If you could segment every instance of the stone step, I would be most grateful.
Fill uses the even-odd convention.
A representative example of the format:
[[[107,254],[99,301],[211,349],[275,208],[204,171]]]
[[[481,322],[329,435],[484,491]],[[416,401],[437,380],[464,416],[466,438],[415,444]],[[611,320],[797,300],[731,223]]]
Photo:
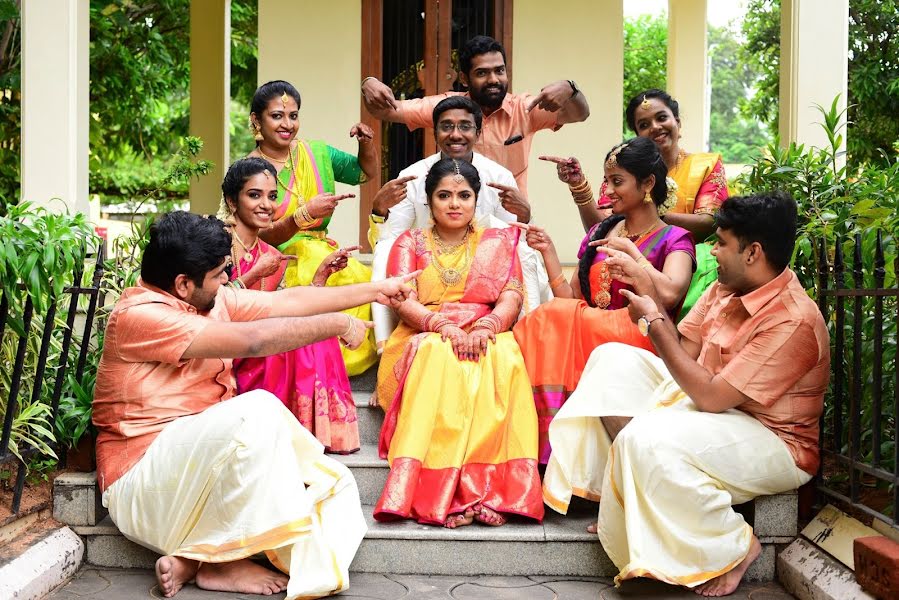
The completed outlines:
[[[594,535],[587,533],[585,528],[593,518],[592,513],[565,517],[548,510],[544,524],[518,521],[496,528],[475,524],[455,530],[418,524],[410,521],[379,523],[372,518],[373,506],[362,506],[369,529],[351,566],[351,571],[373,573],[388,571],[401,574],[454,575],[492,575],[611,576],[617,573]],[[95,526],[80,526],[72,528],[85,540],[85,562],[93,566],[111,568],[153,568],[158,555],[126,539],[108,517]]]
[[[377,380],[378,364],[376,364],[363,373],[358,375],[349,377],[350,384],[352,392],[374,392]]]
[[[353,395],[356,408],[360,438],[361,444],[366,445],[366,444],[377,445],[384,416],[383,410],[379,406],[372,407],[368,405],[371,396],[371,392],[360,392],[354,391]]]
[[[366,505],[374,505],[379,498],[386,482],[389,469],[387,461],[379,458],[376,445],[363,443],[361,449],[355,453],[347,455],[328,455],[350,468],[358,486],[361,502]]]

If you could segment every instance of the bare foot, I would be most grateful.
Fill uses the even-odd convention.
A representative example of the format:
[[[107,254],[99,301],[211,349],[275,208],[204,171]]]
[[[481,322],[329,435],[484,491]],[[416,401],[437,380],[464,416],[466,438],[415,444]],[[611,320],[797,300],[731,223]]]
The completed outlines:
[[[587,526],[586,530],[588,531],[586,532],[593,534],[597,534],[598,528],[598,524],[599,523],[595,522]]]
[[[483,505],[478,505],[476,508],[475,519],[479,522],[487,525],[496,527],[504,525],[507,519],[495,511]]]
[[[378,403],[377,390],[376,390],[371,393],[368,403],[368,406],[373,407],[378,407]]]
[[[230,592],[265,595],[271,595],[286,590],[288,579],[286,575],[272,571],[247,559],[243,559],[234,562],[218,563],[206,563],[202,564],[196,575],[196,583],[199,588],[211,591]]]
[[[749,551],[745,559],[738,564],[735,568],[728,572],[704,583],[694,588],[693,591],[700,595],[708,597],[714,597],[725,596],[733,593],[738,587],[743,576],[748,568],[761,553],[761,549],[760,542],[753,534]]]
[[[164,597],[168,598],[172,597],[182,589],[183,585],[194,579],[198,571],[199,563],[196,561],[175,556],[162,556],[157,561],[155,565],[155,570],[158,586]]]
[[[448,516],[445,522],[445,527],[447,528],[454,529],[458,527],[466,526],[472,524],[475,512],[470,508],[463,513],[452,514]]]

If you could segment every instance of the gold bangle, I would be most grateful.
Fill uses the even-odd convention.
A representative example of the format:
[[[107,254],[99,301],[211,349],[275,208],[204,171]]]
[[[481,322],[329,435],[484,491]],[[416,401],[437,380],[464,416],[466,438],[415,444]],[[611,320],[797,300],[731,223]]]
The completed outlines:
[[[563,273],[559,273],[557,276],[552,279],[549,283],[550,289],[554,289],[565,283],[565,278]]]
[[[576,200],[575,201],[576,206],[581,207],[593,202],[592,194],[591,196],[585,199],[580,201]]]
[[[342,334],[338,336],[340,343],[345,346],[349,346],[349,343],[346,339],[347,337],[355,334],[356,325],[355,322],[351,316],[345,315],[348,320],[348,326],[347,331]]]
[[[569,183],[569,190],[573,193],[575,193],[583,190],[590,186],[589,182],[585,177],[582,183],[572,187]]]

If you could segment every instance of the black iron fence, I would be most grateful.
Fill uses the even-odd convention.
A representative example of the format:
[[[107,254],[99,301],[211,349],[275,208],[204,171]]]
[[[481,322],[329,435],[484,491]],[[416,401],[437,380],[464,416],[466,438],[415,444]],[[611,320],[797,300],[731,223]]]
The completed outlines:
[[[93,276],[90,286],[81,286],[84,274],[84,264],[76,266],[72,286],[65,288],[62,297],[50,300],[46,314],[36,315],[32,300],[27,295],[24,287],[0,290],[0,340],[6,335],[17,338],[11,364],[1,368],[11,368],[0,440],[0,468],[18,462],[11,509],[13,514],[18,513],[24,487],[28,461],[40,451],[16,434],[18,427],[28,427],[28,423],[17,423],[17,416],[26,402],[30,405],[41,402],[50,404],[49,427],[54,429],[67,372],[74,367],[76,381],[82,379],[93,333],[93,326],[98,304],[102,301],[101,282],[103,271],[105,250],[101,243],[93,259]],[[62,457],[63,445],[52,440],[44,440]],[[84,316],[83,330],[76,332],[76,320],[80,311]],[[79,350],[77,358],[72,357],[73,338]],[[38,335],[40,340],[35,354],[35,346]],[[30,436],[45,437],[31,431]],[[11,451],[14,443],[19,455]],[[30,385],[22,386],[26,379]],[[21,312],[13,309],[21,306]]]
[[[834,499],[899,529],[899,386],[896,351],[899,289],[895,286],[897,258],[887,265],[882,232],[863,238],[860,233],[850,240],[839,240],[830,248],[832,256],[823,240],[818,247],[818,304],[830,328],[832,352],[832,380],[821,422],[822,467],[817,480],[817,489],[824,499]],[[891,285],[884,287],[889,274]]]

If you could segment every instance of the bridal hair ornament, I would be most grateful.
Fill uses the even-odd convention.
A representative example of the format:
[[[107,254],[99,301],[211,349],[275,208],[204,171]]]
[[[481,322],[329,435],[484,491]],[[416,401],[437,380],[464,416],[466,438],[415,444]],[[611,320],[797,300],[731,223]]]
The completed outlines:
[[[455,174],[453,177],[453,181],[457,183],[461,183],[465,180],[464,176],[460,173],[460,165],[457,160],[453,159]]]
[[[287,108],[287,104],[289,100],[289,96],[285,91],[280,98],[281,101],[284,109],[286,110]]]
[[[624,143],[619,146],[615,148],[610,152],[608,157],[605,163],[605,168],[612,168],[617,167],[617,156],[622,150],[628,146],[628,143]]]
[[[643,99],[640,105],[643,109],[647,110],[650,108],[651,104],[646,94],[643,94]]]
[[[676,206],[678,200],[677,195],[678,185],[674,179],[670,177],[666,177],[666,182],[667,192],[665,201],[658,207],[658,213],[660,217],[667,213]]]

